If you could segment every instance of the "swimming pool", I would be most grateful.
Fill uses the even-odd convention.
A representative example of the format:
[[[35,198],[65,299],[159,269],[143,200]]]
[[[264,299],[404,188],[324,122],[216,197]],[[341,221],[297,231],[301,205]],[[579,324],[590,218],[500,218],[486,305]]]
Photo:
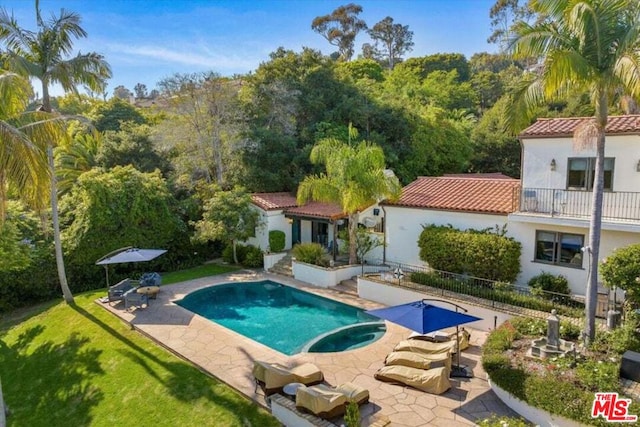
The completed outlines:
[[[361,309],[268,280],[257,282],[247,282],[231,283],[213,286],[195,291],[176,303],[180,306],[243,335],[288,355],[296,354],[304,349],[306,344],[315,341],[320,335],[325,338],[320,350],[310,349],[306,346],[306,351],[337,351],[329,348],[355,349],[381,338],[382,334],[355,333],[352,340],[344,332],[340,332],[345,326],[363,323],[380,322],[377,318],[367,314]],[[330,331],[338,330],[335,336],[339,344],[332,344]]]

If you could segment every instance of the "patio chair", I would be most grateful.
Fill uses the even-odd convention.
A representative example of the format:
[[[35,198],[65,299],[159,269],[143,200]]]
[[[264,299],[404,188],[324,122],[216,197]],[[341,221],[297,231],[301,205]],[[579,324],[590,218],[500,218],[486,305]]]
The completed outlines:
[[[136,287],[126,292],[123,296],[125,303],[125,309],[128,310],[129,308],[134,306],[138,308],[142,308],[142,305],[148,306],[149,302],[147,294],[137,292],[138,288]]]
[[[253,373],[256,383],[256,389],[259,385],[264,391],[267,396],[277,392],[281,392],[284,386],[291,383],[300,383],[306,385],[311,385],[318,384],[323,381],[324,377],[322,373],[318,367],[311,363],[306,363],[290,368],[280,364],[261,361],[254,361]]]
[[[299,387],[296,393],[296,407],[300,410],[309,412],[321,418],[330,419],[338,416],[344,414],[348,403],[352,401],[360,405],[368,402],[370,396],[368,390],[355,384],[347,382],[334,388],[323,384],[307,387]]]
[[[374,375],[376,379],[384,382],[397,383],[415,388],[433,394],[442,394],[451,388],[451,384],[449,380],[449,373],[445,367],[434,368],[427,370],[404,366],[392,365],[394,366],[385,366],[379,369]]]
[[[123,300],[125,293],[133,288],[137,285],[137,282],[127,278],[114,285],[109,287],[108,292],[108,301],[111,302]]]

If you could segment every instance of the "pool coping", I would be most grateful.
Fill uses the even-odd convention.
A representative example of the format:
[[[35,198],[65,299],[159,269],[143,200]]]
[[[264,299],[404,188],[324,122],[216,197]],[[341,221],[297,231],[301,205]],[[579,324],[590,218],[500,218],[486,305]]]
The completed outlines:
[[[179,357],[190,362],[203,372],[223,382],[264,408],[270,407],[262,392],[256,389],[251,372],[254,360],[281,363],[290,366],[308,362],[317,364],[325,375],[325,381],[335,386],[349,381],[370,389],[371,402],[361,409],[365,426],[384,419],[390,425],[404,426],[419,425],[444,425],[448,427],[471,425],[479,418],[488,417],[494,413],[514,415],[491,391],[479,362],[479,348],[462,354],[464,362],[472,367],[475,377],[469,380],[452,379],[452,389],[442,395],[436,396],[402,386],[379,382],[372,376],[383,364],[384,358],[398,342],[407,337],[411,331],[386,321],[387,331],[379,340],[360,348],[336,353],[300,353],[288,356],[189,311],[174,303],[190,292],[216,284],[245,281],[271,280],[367,310],[383,307],[383,305],[331,289],[315,287],[288,277],[248,270],[231,273],[162,286],[156,300],[152,300],[147,308],[126,311],[122,303],[114,304],[95,302],[127,322],[132,327]],[[482,332],[472,333],[472,344],[482,343],[486,335]]]

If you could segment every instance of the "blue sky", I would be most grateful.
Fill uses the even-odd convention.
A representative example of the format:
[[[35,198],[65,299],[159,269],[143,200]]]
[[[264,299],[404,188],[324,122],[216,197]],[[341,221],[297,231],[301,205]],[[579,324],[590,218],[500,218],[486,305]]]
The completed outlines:
[[[317,0],[107,0],[39,0],[44,17],[59,13],[62,8],[81,14],[83,28],[88,32],[88,38],[77,41],[75,45],[80,52],[94,51],[104,55],[112,67],[113,75],[107,89],[110,95],[116,86],[123,85],[131,90],[136,83],[144,83],[148,89],[153,89],[158,81],[175,73],[187,73],[201,71],[214,71],[222,75],[244,74],[256,69],[260,63],[268,60],[268,55],[279,47],[299,51],[305,46],[321,50],[325,54],[329,54],[336,49],[311,29],[311,21],[317,16],[329,14],[337,7],[351,1]],[[363,7],[362,17],[370,27],[388,15],[414,32],[414,48],[405,57],[426,55],[443,52],[463,53],[468,59],[475,53],[486,51],[495,52],[497,47],[485,42],[490,33],[489,10],[496,0],[364,0],[355,2]],[[20,26],[35,29],[34,1],[22,0],[3,0],[1,5],[15,16]],[[360,34],[356,40],[356,54],[360,52],[361,45],[370,40],[366,34]]]

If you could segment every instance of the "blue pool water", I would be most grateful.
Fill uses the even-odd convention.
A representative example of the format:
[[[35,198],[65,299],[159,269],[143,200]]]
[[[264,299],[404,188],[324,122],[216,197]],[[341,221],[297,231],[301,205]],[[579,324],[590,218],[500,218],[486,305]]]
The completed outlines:
[[[306,344],[318,337],[331,331],[351,324],[374,322],[380,320],[365,313],[360,309],[268,280],[256,282],[232,283],[208,287],[194,292],[177,302],[180,306],[283,353],[290,355],[300,352]],[[331,338],[324,338],[324,346],[318,351],[336,351],[360,347],[378,339],[382,334],[355,333],[352,340],[342,332],[335,335],[340,345],[330,345]]]

